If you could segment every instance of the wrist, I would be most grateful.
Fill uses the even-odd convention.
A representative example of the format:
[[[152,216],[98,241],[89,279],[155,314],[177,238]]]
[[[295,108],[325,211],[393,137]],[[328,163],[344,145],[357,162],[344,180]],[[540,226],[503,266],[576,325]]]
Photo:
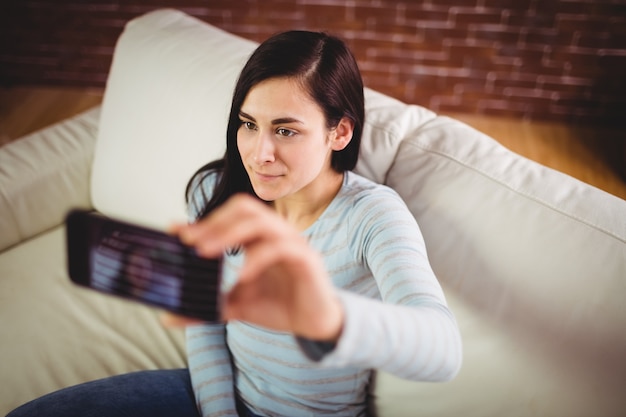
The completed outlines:
[[[334,345],[339,341],[343,330],[345,313],[342,303],[337,297],[334,297],[327,310],[326,316],[323,327],[320,331],[319,336],[314,338],[315,341],[323,343],[330,343]]]

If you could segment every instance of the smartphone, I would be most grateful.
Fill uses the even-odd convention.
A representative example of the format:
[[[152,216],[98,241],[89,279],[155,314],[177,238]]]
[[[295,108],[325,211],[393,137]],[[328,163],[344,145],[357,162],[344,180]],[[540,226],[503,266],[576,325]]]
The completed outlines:
[[[185,245],[175,236],[159,231],[106,217],[93,211],[73,210],[66,216],[67,261],[69,277],[76,284],[108,294],[162,308],[177,314],[212,322],[220,321],[220,293],[222,258],[210,259],[198,256],[193,248]]]

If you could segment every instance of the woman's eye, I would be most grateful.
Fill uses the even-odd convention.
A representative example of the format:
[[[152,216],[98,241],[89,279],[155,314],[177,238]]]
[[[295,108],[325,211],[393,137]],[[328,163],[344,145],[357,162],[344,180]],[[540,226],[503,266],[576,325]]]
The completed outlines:
[[[256,125],[252,122],[248,121],[243,121],[242,119],[241,124],[246,130],[254,130],[256,129]]]
[[[278,128],[276,132],[279,136],[290,137],[294,136],[295,134],[295,132],[291,130],[284,128]]]

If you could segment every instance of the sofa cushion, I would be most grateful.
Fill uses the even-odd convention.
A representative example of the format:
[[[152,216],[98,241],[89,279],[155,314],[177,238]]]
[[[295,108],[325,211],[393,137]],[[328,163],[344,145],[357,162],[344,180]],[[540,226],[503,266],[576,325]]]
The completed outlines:
[[[91,207],[89,192],[89,180],[100,109],[97,107],[79,115],[31,134],[0,147],[0,251],[62,223],[67,212],[73,207]]]
[[[187,181],[200,166],[223,155],[228,114],[233,87],[239,70],[256,45],[208,25],[200,24],[197,20],[174,10],[158,10],[128,23],[117,44],[103,100],[100,130],[96,147],[91,188],[94,207],[103,213],[156,227],[165,227],[174,220],[182,221],[186,218],[184,192]]]
[[[415,133],[422,125],[436,117],[434,112],[417,105],[409,105],[365,87],[365,120],[359,158],[355,171],[356,172],[379,183],[386,183],[389,170],[396,157],[402,139]]]
[[[4,415],[11,409],[27,401],[61,388],[104,377],[144,369],[160,369],[185,367],[184,332],[180,329],[166,329],[161,325],[159,312],[141,304],[102,295],[96,292],[73,285],[67,276],[65,260],[65,228],[59,226],[39,236],[3,252],[0,257],[0,315],[2,322],[2,342],[0,346],[0,379],[2,387],[0,391],[0,415]]]

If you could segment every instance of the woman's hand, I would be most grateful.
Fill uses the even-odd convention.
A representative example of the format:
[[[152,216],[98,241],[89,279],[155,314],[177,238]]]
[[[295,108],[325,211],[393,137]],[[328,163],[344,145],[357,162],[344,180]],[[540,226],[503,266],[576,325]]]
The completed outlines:
[[[208,257],[220,256],[227,248],[242,247],[245,253],[244,264],[239,272],[239,279],[224,299],[222,315],[223,320],[241,320],[279,331],[287,331],[312,340],[337,341],[342,329],[344,312],[325,269],[320,255],[310,247],[306,239],[294,228],[270,208],[250,196],[236,195],[204,219],[195,224],[175,226],[174,230],[186,244],[194,246],[200,255]]]

